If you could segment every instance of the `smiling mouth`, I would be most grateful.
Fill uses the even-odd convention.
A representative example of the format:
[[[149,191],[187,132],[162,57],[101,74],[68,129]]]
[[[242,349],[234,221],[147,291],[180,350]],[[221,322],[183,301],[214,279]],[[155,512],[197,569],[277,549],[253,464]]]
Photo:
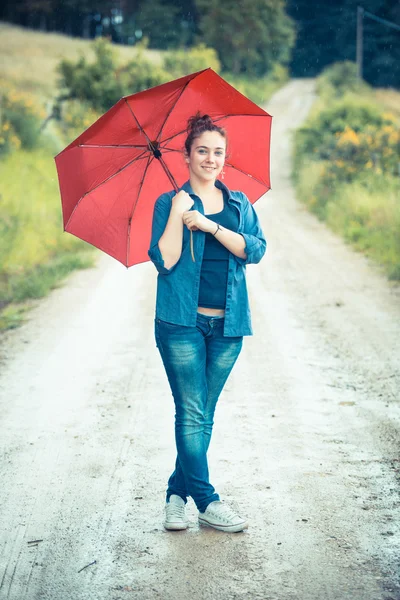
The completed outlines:
[[[216,169],[216,167],[211,167],[203,166],[202,168],[206,170],[207,170],[211,171]]]

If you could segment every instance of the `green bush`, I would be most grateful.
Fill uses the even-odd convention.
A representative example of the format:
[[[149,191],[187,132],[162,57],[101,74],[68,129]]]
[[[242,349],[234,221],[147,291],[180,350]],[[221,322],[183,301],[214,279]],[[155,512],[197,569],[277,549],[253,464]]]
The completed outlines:
[[[143,54],[142,49],[138,50],[134,60],[119,68],[116,74],[117,79],[123,91],[123,95],[129,95],[158,85],[166,82],[172,77],[163,68],[147,59]]]
[[[61,114],[61,121],[60,126],[66,144],[71,142],[100,117],[100,113],[94,110],[88,102],[75,99],[71,99],[62,103]]]
[[[142,51],[146,44],[138,45],[134,60],[122,66],[117,66],[111,43],[105,39],[98,39],[93,44],[95,56],[95,62],[89,63],[83,55],[77,62],[63,59],[57,68],[60,75],[59,85],[62,99],[78,100],[84,103],[85,108],[89,107],[100,113],[106,111],[122,97],[157,85],[166,82],[171,77],[162,68],[145,57]]]
[[[17,150],[21,147],[21,141],[16,134],[16,133],[10,122],[6,120],[0,120],[0,156],[4,156],[12,151]]]
[[[40,133],[40,121],[35,114],[28,109],[22,104],[19,106],[10,107],[6,112],[6,117],[9,121],[15,132],[21,141],[21,146],[26,149],[33,149],[38,145]]]
[[[299,129],[296,135],[298,152],[314,156],[314,158],[324,160],[330,158],[333,149],[336,145],[336,136],[350,128],[357,134],[364,131],[366,127],[381,128],[387,125],[393,125],[393,115],[382,112],[381,108],[370,100],[354,95],[348,95],[336,101],[310,118],[306,126]]]
[[[321,220],[325,220],[331,228],[341,234],[349,243],[375,260],[385,268],[389,278],[400,280],[400,186],[399,170],[400,162],[400,128],[399,119],[396,115],[384,111],[380,105],[372,100],[369,91],[365,96],[347,95],[341,100],[319,103],[319,110],[310,117],[307,126],[296,132],[293,171],[298,196]]]
[[[370,87],[358,78],[357,67],[356,63],[349,61],[344,61],[332,64],[325,68],[317,80],[317,90],[319,95],[333,97],[340,97],[349,92],[362,92]]]
[[[225,72],[223,74],[224,78],[239,91],[254,102],[260,105],[264,104],[272,94],[288,80],[288,72],[286,68],[281,65],[276,64],[269,74],[263,77],[247,77],[244,75],[235,75]]]
[[[147,44],[146,40],[135,47],[135,58],[126,64],[117,67],[111,44],[108,40],[100,39],[93,43],[95,61],[91,64],[82,56],[76,63],[65,59],[57,66],[60,75],[59,86],[61,90],[60,98],[64,101],[68,100],[66,107],[61,110],[64,130],[68,139],[73,139],[85,126],[91,109],[98,114],[107,110],[122,97],[153,87],[179,77],[211,67],[216,72],[220,72],[220,64],[215,50],[202,44],[188,49],[183,49],[167,52],[161,66],[146,58],[143,51]],[[260,78],[253,78],[242,75],[234,76],[229,73],[223,73],[224,78],[245,95],[261,105],[288,78],[287,69],[276,63],[267,76]],[[79,101],[83,103],[81,109],[72,101]],[[77,113],[83,113],[79,119]],[[95,119],[90,115],[91,123]]]
[[[21,147],[28,150],[36,147],[39,143],[41,122],[45,116],[45,112],[29,94],[23,93],[2,84],[3,90],[0,96],[0,154],[4,155]]]
[[[59,85],[65,97],[72,99],[76,99],[88,102],[95,109],[102,112],[108,109],[124,95],[120,81],[116,78],[116,69],[115,56],[110,42],[105,39],[98,39],[93,44],[93,48],[95,55],[95,62],[89,63],[83,55],[76,63],[68,59],[63,59],[58,66],[57,70],[60,76]]]
[[[174,79],[192,73],[211,67],[214,71],[219,72],[221,67],[215,50],[204,45],[203,43],[199,45],[188,49],[182,49],[167,53],[164,58],[163,65],[164,69],[171,74]]]

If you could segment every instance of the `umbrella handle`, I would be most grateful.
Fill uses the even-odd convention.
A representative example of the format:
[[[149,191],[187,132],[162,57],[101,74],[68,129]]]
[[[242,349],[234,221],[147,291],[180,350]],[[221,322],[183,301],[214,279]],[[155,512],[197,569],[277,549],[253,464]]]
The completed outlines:
[[[193,233],[191,229],[190,232],[190,247],[192,259],[193,262],[195,262],[194,250],[193,241]]]

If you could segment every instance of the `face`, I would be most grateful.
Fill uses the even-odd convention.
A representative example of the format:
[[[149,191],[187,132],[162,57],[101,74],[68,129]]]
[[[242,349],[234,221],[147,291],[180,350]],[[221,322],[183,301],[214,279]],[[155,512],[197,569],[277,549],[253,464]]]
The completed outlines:
[[[215,131],[206,131],[200,136],[194,139],[191,147],[190,156],[185,158],[189,166],[190,175],[203,181],[207,181],[214,180],[221,172],[225,162],[226,144],[225,138],[219,133]]]

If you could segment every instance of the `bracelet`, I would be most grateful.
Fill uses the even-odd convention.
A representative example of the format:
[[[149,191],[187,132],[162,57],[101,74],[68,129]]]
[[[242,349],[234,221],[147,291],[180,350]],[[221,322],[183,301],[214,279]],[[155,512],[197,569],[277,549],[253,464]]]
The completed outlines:
[[[218,232],[220,230],[221,230],[220,226],[221,225],[217,224],[217,229],[213,235],[214,237]]]

